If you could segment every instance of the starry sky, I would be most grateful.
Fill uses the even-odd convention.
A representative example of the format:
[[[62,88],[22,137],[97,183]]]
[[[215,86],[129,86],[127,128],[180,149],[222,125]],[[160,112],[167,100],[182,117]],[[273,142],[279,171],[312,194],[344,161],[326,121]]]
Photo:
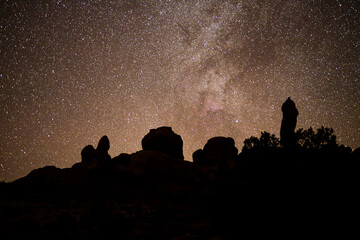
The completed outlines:
[[[294,100],[299,111],[297,128],[304,128],[325,126],[334,128],[339,143],[355,148],[360,147],[360,1],[311,0],[175,1],[168,0],[140,1],[61,0],[35,1],[12,1],[0,0],[0,181],[11,181],[26,175],[33,169],[45,166],[70,167],[80,160],[81,149],[88,144],[96,145],[102,135],[108,135],[111,144],[110,155],[114,157],[121,153],[132,153],[141,149],[141,139],[150,129],[165,125],[170,126],[183,138],[185,159],[190,160],[193,152],[204,145],[209,138],[216,136],[228,136],[234,138],[240,151],[246,138],[260,135],[261,130],[279,135],[282,114],[280,108],[289,95]]]

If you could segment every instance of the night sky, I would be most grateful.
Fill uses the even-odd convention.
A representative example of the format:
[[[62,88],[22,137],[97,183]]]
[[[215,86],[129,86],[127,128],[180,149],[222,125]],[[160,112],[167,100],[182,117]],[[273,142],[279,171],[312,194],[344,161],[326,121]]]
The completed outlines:
[[[108,135],[111,144],[110,155],[114,157],[121,153],[132,153],[141,149],[141,139],[152,128],[167,125],[183,138],[185,159],[190,161],[192,152],[203,147],[208,139],[215,136],[229,136],[235,139],[237,147],[241,149],[245,138],[260,135],[261,130],[279,135],[282,114],[280,108],[289,95],[294,100],[299,111],[297,128],[319,127],[323,125],[334,129],[339,143],[355,148],[360,146],[360,1],[305,1],[257,1],[253,0],[235,1],[65,1],[0,1],[0,7],[0,181],[11,181],[23,176],[33,169],[45,166],[70,167],[80,160],[81,149],[88,144],[96,145],[102,135]]]

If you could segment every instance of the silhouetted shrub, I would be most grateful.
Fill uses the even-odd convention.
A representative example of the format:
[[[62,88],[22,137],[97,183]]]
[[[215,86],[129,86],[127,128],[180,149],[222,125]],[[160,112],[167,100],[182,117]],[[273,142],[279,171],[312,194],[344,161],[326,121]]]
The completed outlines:
[[[296,131],[295,136],[296,137],[298,146],[303,149],[316,150],[335,150],[339,148],[338,144],[336,142],[336,136],[334,135],[334,131],[332,128],[328,128],[323,126],[321,128],[317,129],[316,133],[311,126],[308,130],[299,129]]]
[[[261,134],[260,138],[255,137],[253,136],[247,139],[245,139],[243,148],[242,150],[244,151],[252,149],[260,150],[261,149],[265,149],[278,148],[281,146],[280,143],[280,139],[278,138],[273,134],[267,133],[269,132],[263,131],[265,132],[261,132]]]
[[[322,126],[315,131],[312,127],[306,130],[302,129],[298,129],[295,133],[296,142],[299,149],[308,150],[343,151],[348,151],[348,148],[343,145],[339,146],[336,141],[336,137],[332,128]],[[274,149],[281,148],[280,139],[273,134],[266,132],[261,132],[260,138],[252,136],[244,141],[243,151],[252,150],[259,150]]]

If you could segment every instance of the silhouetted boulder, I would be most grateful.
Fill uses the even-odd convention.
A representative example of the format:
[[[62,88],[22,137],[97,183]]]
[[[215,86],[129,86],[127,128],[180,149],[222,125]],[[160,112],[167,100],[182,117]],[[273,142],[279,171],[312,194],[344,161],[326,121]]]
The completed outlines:
[[[59,182],[59,178],[61,178],[63,170],[54,166],[44,166],[46,167],[36,169],[32,171],[25,177],[19,179],[14,182],[16,182],[25,184],[25,183],[29,184],[34,183],[41,183],[45,185],[50,183]]]
[[[84,163],[90,163],[95,157],[96,159],[96,151],[92,145],[88,145],[82,149],[81,154],[81,162]]]
[[[352,153],[353,159],[360,161],[360,147],[358,148],[356,148]]]
[[[280,141],[282,145],[286,148],[290,147],[294,147],[296,144],[295,132],[294,131],[296,127],[297,119],[297,117],[299,113],[294,102],[288,96],[288,98],[283,104],[281,109],[283,113],[283,117],[281,125],[280,134]]]
[[[129,159],[128,169],[136,175],[141,175],[145,173],[157,173],[153,175],[159,176],[159,174],[167,174],[169,170],[174,164],[178,163],[182,163],[175,158],[163,153],[158,151],[147,150],[143,150],[129,155]]]
[[[149,133],[142,139],[142,146],[143,150],[149,150],[158,151],[164,153],[177,159],[184,160],[183,149],[183,142],[181,136],[176,134],[172,131],[171,127],[167,127],[163,126],[165,127],[160,127],[156,129],[151,129]]]
[[[228,168],[234,167],[235,163],[235,159],[237,158],[238,150],[235,146],[235,142],[233,138],[227,137],[216,137],[209,139],[202,150],[198,150],[193,154],[193,158],[194,162],[198,163],[201,165],[211,165],[216,164],[224,166]]]
[[[99,140],[98,145],[96,149],[97,152],[100,153],[108,154],[108,150],[110,149],[110,143],[108,138],[106,135],[104,136]]]
[[[353,152],[351,147],[343,145],[341,145],[338,147],[340,151],[341,152],[345,154],[351,154]]]
[[[109,165],[112,167],[116,167],[117,165],[128,166],[130,162],[130,156],[132,155],[125,153],[121,153],[119,156],[112,158]]]
[[[107,161],[111,159],[110,155],[108,153],[109,147],[110,149],[110,144],[109,140],[107,136],[103,136],[99,141],[96,151],[92,145],[88,145],[82,149],[81,154],[81,159],[82,157],[81,163],[91,164],[93,166],[91,167],[96,167],[100,161],[101,162]]]
[[[97,147],[96,150],[97,159],[102,162],[103,161],[110,160],[111,158],[109,154],[108,155],[108,151],[110,148],[110,143],[108,137],[105,135],[100,139]]]
[[[200,165],[202,164],[203,154],[203,150],[201,149],[196,150],[192,155],[193,161],[193,162]]]

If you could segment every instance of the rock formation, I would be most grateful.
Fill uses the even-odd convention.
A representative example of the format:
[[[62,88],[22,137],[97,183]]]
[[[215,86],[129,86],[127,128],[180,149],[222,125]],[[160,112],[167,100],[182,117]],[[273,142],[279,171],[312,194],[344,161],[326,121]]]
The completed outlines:
[[[347,213],[353,213],[358,205],[355,189],[359,188],[358,176],[360,147],[351,153],[344,145],[339,151],[324,151],[318,149],[298,151],[289,158],[289,151],[284,151],[277,146],[269,148],[253,148],[254,151],[244,151],[239,156],[233,138],[217,137],[208,140],[203,149],[196,150],[193,155],[194,162],[182,161],[182,139],[168,127],[163,127],[149,131],[142,141],[144,150],[129,154],[123,153],[108,161],[109,139],[105,136],[101,138],[96,149],[89,144],[81,151],[82,161],[71,168],[62,169],[52,166],[34,170],[25,177],[10,183],[0,183],[0,230],[2,239],[50,239],[54,236],[58,239],[229,239],[241,239],[261,228],[266,235],[273,230],[275,235],[282,234],[284,227],[296,233],[304,231],[304,220],[312,226],[317,226],[319,222],[336,229],[348,219],[346,226],[354,225]],[[264,135],[262,142],[269,146],[270,135]],[[306,235],[313,234],[314,229],[310,228]],[[274,216],[280,216],[279,220],[274,220]],[[320,229],[319,235],[326,230]]]
[[[111,156],[107,153],[110,148],[110,144],[109,140],[107,136],[103,136],[99,141],[98,145],[96,149],[91,145],[88,145],[82,149],[81,153],[82,163],[94,163],[95,161],[100,162],[106,161],[111,159]]]
[[[202,165],[203,154],[203,150],[201,149],[196,150],[193,154],[192,153],[193,162],[197,164]]]
[[[289,148],[295,146],[296,142],[295,136],[295,132],[294,131],[296,126],[298,113],[299,114],[294,102],[288,96],[288,98],[283,104],[281,109],[283,113],[283,117],[281,125],[280,134],[280,141],[282,145],[286,148]]]
[[[149,150],[158,151],[164,153],[177,159],[184,160],[183,149],[183,142],[181,136],[173,132],[171,127],[167,127],[163,126],[156,129],[151,129],[149,133],[142,139],[142,146],[143,150]]]
[[[103,136],[99,141],[98,145],[96,149],[96,153],[99,161],[103,161],[110,160],[111,158],[109,154],[108,155],[108,151],[110,148],[110,144],[109,140],[107,136]]]
[[[81,162],[84,163],[89,163],[95,158],[96,152],[96,151],[92,145],[88,145],[82,149],[81,154]]]
[[[99,153],[108,154],[108,150],[110,149],[110,144],[109,140],[107,136],[103,136],[99,141],[96,150]]]
[[[360,161],[360,147],[356,149],[352,152],[353,159],[354,158],[356,161]]]
[[[193,153],[193,161],[200,165],[213,165],[215,164],[224,166],[228,168],[232,168],[235,164],[235,160],[238,154],[238,150],[235,146],[235,142],[233,138],[227,137],[215,137],[208,140],[203,149],[204,150],[199,149]]]

